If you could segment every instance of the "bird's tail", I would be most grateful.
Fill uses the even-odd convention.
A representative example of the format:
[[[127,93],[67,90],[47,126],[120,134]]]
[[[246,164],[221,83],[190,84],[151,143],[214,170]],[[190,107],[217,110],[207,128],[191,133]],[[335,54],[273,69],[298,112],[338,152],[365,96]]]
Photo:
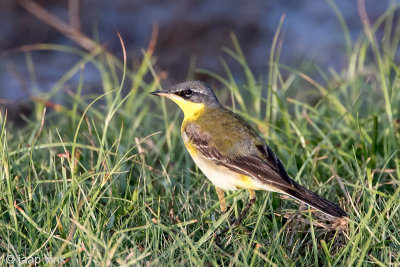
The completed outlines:
[[[281,192],[286,194],[319,210],[331,216],[338,218],[346,217],[347,216],[346,212],[342,210],[339,206],[329,201],[315,193],[296,183],[294,186],[284,188]]]

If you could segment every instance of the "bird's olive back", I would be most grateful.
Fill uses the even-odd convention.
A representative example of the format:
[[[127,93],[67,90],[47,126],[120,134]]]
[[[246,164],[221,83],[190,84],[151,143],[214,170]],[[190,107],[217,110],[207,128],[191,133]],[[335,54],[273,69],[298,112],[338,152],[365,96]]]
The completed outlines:
[[[214,93],[210,87],[205,83],[198,81],[190,81],[182,83],[176,85],[169,90],[169,92],[178,95],[184,99],[196,103],[203,103],[209,106],[215,106],[220,104]]]

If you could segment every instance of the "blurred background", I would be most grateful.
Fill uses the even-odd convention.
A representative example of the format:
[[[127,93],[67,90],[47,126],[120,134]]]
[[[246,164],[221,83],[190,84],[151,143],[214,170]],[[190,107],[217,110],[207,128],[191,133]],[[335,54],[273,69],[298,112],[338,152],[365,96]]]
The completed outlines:
[[[38,51],[24,52],[27,45],[46,43],[64,45],[86,50],[91,49],[65,36],[60,29],[60,20],[67,26],[101,44],[111,53],[122,59],[122,51],[117,32],[121,34],[127,51],[128,67],[135,67],[143,57],[143,50],[150,46],[154,47],[155,69],[157,73],[164,72],[168,85],[191,78],[210,80],[209,76],[190,71],[196,68],[206,69],[220,75],[226,75],[221,62],[222,57],[231,67],[235,80],[243,80],[243,71],[239,64],[224,52],[223,47],[232,48],[231,32],[235,34],[251,69],[259,77],[266,77],[270,50],[274,35],[283,15],[284,19],[281,32],[282,44],[280,63],[313,75],[319,67],[325,71],[331,68],[338,71],[347,64],[345,35],[339,19],[342,15],[351,38],[354,42],[362,33],[363,29],[356,1],[342,0],[330,1],[282,0],[278,1],[236,0],[215,1],[211,0],[198,1],[190,0],[174,1],[152,0],[145,1],[133,0],[121,0],[117,1],[97,0],[31,1],[1,0],[0,8],[0,105],[8,108],[10,117],[17,117],[20,112],[29,112],[29,103],[34,95],[51,90],[55,83],[79,61],[80,57],[58,51]],[[370,22],[374,23],[390,6],[394,6],[398,2],[389,0],[365,0],[365,6]],[[95,92],[101,83],[98,72],[94,67],[86,66],[84,78],[84,93]],[[80,75],[75,76],[64,85],[65,89],[74,91]],[[54,96],[54,102],[63,101]]]

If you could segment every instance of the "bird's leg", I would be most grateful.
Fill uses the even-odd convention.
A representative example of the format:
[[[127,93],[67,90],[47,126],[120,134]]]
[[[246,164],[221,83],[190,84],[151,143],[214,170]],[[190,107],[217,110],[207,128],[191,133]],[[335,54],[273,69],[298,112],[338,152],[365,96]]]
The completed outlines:
[[[221,214],[223,214],[227,211],[227,207],[224,196],[224,191],[221,189],[217,187],[216,188],[215,186],[216,190],[219,200],[220,204]]]
[[[242,221],[242,220],[246,215],[253,204],[255,203],[256,199],[256,195],[254,190],[250,189],[249,190],[249,197],[250,199],[246,206],[241,212],[232,225],[232,227],[236,227],[240,225]]]
[[[250,199],[246,206],[241,212],[237,218],[233,220],[232,227],[235,228],[242,224],[241,223],[241,222],[244,217],[248,212],[252,205],[255,203],[256,199],[255,191],[251,189],[249,189],[249,195]],[[224,234],[229,230],[228,226],[227,228],[223,229],[216,237],[217,244],[219,244],[220,240],[219,237]]]

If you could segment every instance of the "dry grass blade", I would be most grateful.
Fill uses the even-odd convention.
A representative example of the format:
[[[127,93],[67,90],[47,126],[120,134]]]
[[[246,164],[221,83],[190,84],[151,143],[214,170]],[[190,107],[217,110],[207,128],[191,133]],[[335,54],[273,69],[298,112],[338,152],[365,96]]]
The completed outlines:
[[[74,41],[87,51],[91,51],[95,49],[98,45],[92,40],[78,30],[47,11],[42,7],[36,3],[30,0],[17,0],[18,4],[28,11],[30,13],[47,24],[53,27],[59,31],[66,36]]]

